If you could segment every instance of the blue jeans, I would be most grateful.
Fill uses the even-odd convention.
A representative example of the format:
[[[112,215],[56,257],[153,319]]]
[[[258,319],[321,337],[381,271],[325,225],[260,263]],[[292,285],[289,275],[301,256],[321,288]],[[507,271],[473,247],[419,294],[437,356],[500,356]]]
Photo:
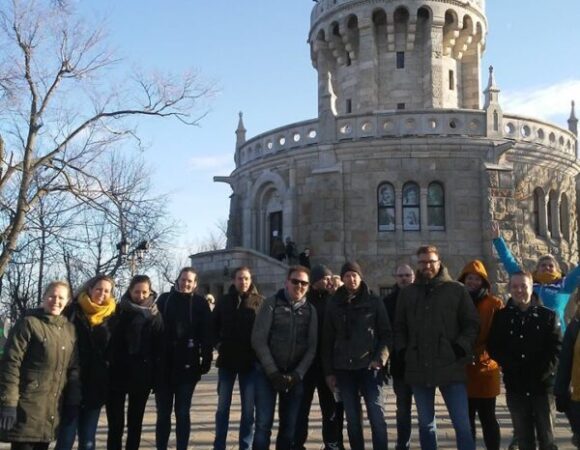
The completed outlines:
[[[77,434],[78,434],[78,450],[91,450],[95,449],[95,439],[101,407],[87,409],[82,407],[77,414],[67,414],[65,410],[60,422],[55,450],[72,450]]]
[[[410,450],[411,431],[412,397],[412,389],[410,385],[406,384],[403,377],[397,377],[393,376],[393,389],[396,396],[396,417],[397,437],[396,450]]]
[[[191,425],[190,414],[193,393],[197,382],[190,383],[173,386],[166,385],[156,390],[155,396],[157,411],[156,434],[156,446],[157,450],[167,450],[167,447],[171,430],[171,415],[175,399],[175,405],[174,409],[176,418],[176,450],[187,450],[189,441]]]
[[[475,445],[471,431],[468,410],[468,403],[466,387],[464,383],[453,383],[438,387],[443,397],[456,434],[456,445],[458,450],[475,450]],[[437,450],[436,420],[434,404],[435,400],[435,386],[425,386],[413,385],[412,387],[418,414],[420,443],[422,450]]]
[[[255,396],[255,386],[256,370],[255,368],[242,372],[238,372],[222,368],[218,368],[218,383],[217,387],[218,399],[217,410],[215,416],[216,432],[215,430],[214,450],[226,450],[226,441],[229,425],[230,409],[235,380],[238,379],[241,401],[241,413],[239,437],[239,448],[242,450],[248,450],[252,447],[253,435]]]
[[[274,417],[276,401],[277,396],[279,396],[279,401],[278,414],[279,420],[278,435],[276,441],[276,450],[291,450],[303,393],[303,385],[302,381],[295,385],[290,391],[278,393],[274,390],[268,378],[261,368],[257,368],[255,390],[256,412],[255,434],[253,444],[253,450],[269,450],[270,444],[271,433]]]
[[[377,450],[383,450],[388,448],[387,428],[384,415],[384,404],[382,387],[383,383],[382,375],[377,371],[366,369],[336,371],[336,377],[339,390],[342,397],[347,423],[347,428],[351,450],[364,450],[365,446],[363,434],[362,419],[360,404],[360,395],[362,395],[366,406],[368,418],[371,427],[372,441],[372,449]]]

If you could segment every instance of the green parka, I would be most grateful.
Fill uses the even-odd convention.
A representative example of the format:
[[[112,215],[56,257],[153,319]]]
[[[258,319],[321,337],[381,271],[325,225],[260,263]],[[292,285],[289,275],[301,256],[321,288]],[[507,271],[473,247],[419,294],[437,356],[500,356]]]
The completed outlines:
[[[462,284],[452,280],[448,274],[446,268],[442,266],[438,274],[434,279],[428,280],[419,276],[415,283],[402,289],[397,300],[395,327],[395,340],[396,350],[405,361],[405,381],[412,385],[435,386],[466,381],[465,366],[471,359],[474,344],[479,331],[479,315],[467,290]]]
[[[0,406],[17,407],[17,420],[12,430],[0,433],[0,440],[10,442],[49,442],[55,439],[55,434],[59,421],[60,406],[65,395],[67,405],[80,405],[80,389],[75,327],[65,317],[48,315],[41,309],[35,309],[30,311],[16,323],[10,333],[0,367]]]

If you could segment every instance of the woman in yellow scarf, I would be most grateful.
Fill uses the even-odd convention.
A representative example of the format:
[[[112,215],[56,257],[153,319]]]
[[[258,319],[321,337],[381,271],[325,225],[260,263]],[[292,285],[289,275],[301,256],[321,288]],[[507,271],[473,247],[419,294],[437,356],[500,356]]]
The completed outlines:
[[[78,450],[95,449],[95,438],[100,412],[107,399],[109,378],[110,338],[117,323],[116,306],[116,301],[113,295],[114,281],[111,277],[104,275],[98,275],[87,282],[65,313],[76,329],[79,354],[82,397],[80,409],[71,405],[64,405],[60,428],[55,450],[72,450],[77,433],[79,439]]]

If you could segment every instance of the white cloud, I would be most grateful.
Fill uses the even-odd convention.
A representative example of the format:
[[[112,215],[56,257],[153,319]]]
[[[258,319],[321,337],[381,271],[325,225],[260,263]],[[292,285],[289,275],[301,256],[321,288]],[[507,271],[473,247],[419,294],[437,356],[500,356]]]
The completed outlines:
[[[188,165],[191,170],[198,172],[213,172],[216,174],[226,174],[232,171],[234,167],[233,155],[229,153],[227,154],[222,154],[206,156],[195,156],[189,159]]]
[[[580,107],[580,79],[578,80],[566,80],[551,86],[546,86],[526,89],[520,91],[502,92],[500,101],[504,112],[542,119],[548,121],[560,120],[569,116],[571,100],[576,100],[576,105]],[[577,107],[577,116],[580,115],[580,111]]]

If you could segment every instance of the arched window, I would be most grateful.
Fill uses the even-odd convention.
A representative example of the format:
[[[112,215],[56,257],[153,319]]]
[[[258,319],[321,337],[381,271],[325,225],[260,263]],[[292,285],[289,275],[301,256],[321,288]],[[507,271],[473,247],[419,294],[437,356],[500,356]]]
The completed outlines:
[[[548,206],[547,204],[548,224],[548,229],[551,238],[555,239],[559,239],[561,237],[560,230],[560,213],[559,206],[558,202],[559,198],[558,192],[552,189],[549,193]]]
[[[420,195],[419,185],[414,182],[406,182],[403,187],[403,197],[402,201],[403,207],[403,230],[408,231],[416,231],[420,230]]]
[[[427,196],[428,218],[428,230],[445,230],[445,198],[443,185],[439,182],[433,182],[429,184]]]
[[[567,195],[563,193],[560,200],[559,214],[560,216],[560,227],[561,235],[565,240],[570,241],[570,216],[569,205]]]
[[[553,207],[552,204],[552,196],[550,195],[548,199],[547,208],[547,229],[550,236],[553,237],[553,218],[551,212]]]
[[[377,192],[378,231],[395,231],[395,193],[393,185],[390,183],[383,183],[379,185]]]
[[[533,224],[535,232],[539,236],[546,236],[547,228],[547,216],[546,201],[544,191],[539,187],[534,190],[533,195]]]

